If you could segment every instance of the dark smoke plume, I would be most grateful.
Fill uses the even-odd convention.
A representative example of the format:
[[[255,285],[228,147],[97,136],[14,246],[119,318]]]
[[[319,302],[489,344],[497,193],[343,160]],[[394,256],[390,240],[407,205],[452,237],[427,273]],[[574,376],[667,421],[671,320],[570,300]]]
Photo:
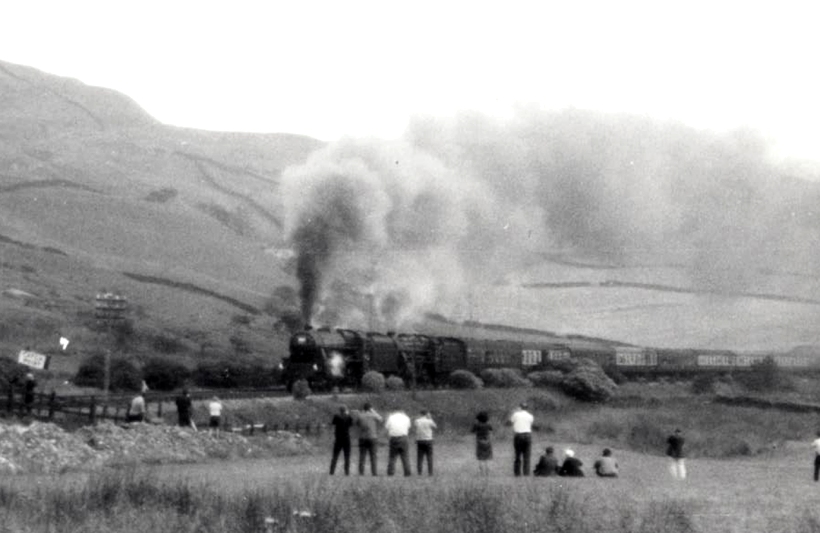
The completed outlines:
[[[640,117],[573,110],[554,112],[522,108],[512,119],[500,120],[469,112],[450,119],[417,118],[411,123],[404,141],[343,140],[315,153],[305,165],[288,169],[283,175],[287,232],[297,250],[305,320],[323,313],[354,323],[367,323],[367,313],[376,313],[380,323],[392,329],[428,310],[446,314],[457,299],[463,301],[466,287],[491,282],[556,253],[605,265],[671,265],[684,268],[693,287],[719,291],[741,290],[762,280],[759,272],[785,270],[814,274],[819,270],[820,217],[813,215],[818,193],[801,180],[785,180],[768,156],[766,144],[758,134],[744,130],[721,134],[695,130],[681,124]]]

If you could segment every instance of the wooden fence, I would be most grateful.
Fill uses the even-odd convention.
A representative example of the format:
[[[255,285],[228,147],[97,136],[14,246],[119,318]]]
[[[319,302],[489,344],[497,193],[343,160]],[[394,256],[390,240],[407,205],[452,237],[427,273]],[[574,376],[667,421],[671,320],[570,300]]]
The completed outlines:
[[[35,393],[32,403],[26,404],[22,392],[9,389],[0,401],[0,413],[10,416],[17,415],[52,421],[68,421],[93,424],[100,420],[110,420],[116,422],[125,422],[129,407],[134,394],[111,394],[106,401],[105,395],[68,395],[58,396],[55,392],[47,393]],[[231,399],[245,399],[287,396],[283,388],[270,389],[237,389],[212,391],[190,391],[192,401],[202,401],[217,396],[222,400]],[[168,393],[151,391],[145,394],[146,411],[151,417],[163,418],[164,404],[174,404],[179,392]],[[289,425],[284,423],[282,429]],[[310,427],[302,427],[308,431]]]

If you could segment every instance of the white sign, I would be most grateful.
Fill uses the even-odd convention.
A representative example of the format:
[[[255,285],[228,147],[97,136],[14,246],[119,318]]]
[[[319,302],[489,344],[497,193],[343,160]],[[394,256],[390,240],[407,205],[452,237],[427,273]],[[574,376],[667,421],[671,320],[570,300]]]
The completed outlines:
[[[50,356],[31,351],[21,350],[18,356],[18,362],[29,367],[37,369],[47,369],[50,361]]]

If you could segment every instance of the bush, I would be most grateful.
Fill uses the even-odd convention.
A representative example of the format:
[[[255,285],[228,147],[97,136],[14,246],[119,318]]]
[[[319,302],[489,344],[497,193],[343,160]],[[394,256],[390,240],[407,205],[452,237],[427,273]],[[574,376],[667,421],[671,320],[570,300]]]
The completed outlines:
[[[456,370],[449,375],[449,385],[455,389],[480,389],[483,385],[482,380],[469,371],[465,370]]]
[[[178,338],[167,334],[159,334],[153,338],[152,346],[155,351],[166,354],[178,353],[183,350],[183,345]]]
[[[527,375],[527,379],[536,387],[559,387],[565,375],[558,371],[536,371]]]
[[[151,390],[170,391],[181,387],[190,376],[190,371],[181,363],[157,357],[149,360],[143,367],[143,378]]]
[[[603,371],[598,365],[592,362],[583,362],[572,371],[565,376],[561,382],[561,388],[568,395],[582,401],[595,402],[606,402],[614,393],[617,386]]]
[[[480,376],[486,386],[492,387],[505,388],[530,387],[532,383],[521,375],[518,370],[511,368],[500,368],[496,369],[486,369],[482,371]]]
[[[778,390],[794,390],[794,384],[790,376],[783,372],[778,366],[772,357],[766,357],[762,362],[753,364],[748,372],[740,373],[736,374],[736,380],[745,387],[751,391],[760,392],[770,392]]]
[[[127,359],[120,357],[112,357],[110,364],[110,391],[140,391],[143,378],[141,371]],[[104,388],[105,372],[105,354],[96,354],[85,359],[78,369],[74,379],[75,385],[89,387]]]
[[[693,380],[691,386],[691,391],[696,394],[711,394],[715,392],[715,386],[718,379],[718,375],[711,373],[704,373],[696,376]]]
[[[386,385],[384,375],[375,371],[367,371],[362,378],[362,389],[367,392],[380,393],[384,390]]]
[[[627,376],[623,374],[617,366],[613,364],[609,364],[601,368],[605,371],[603,372],[617,385],[625,384],[628,380]]]
[[[272,369],[259,364],[245,363],[232,360],[221,360],[223,361],[200,363],[193,373],[194,382],[199,386],[213,388],[257,388],[268,387],[279,384],[280,377],[278,373]]]
[[[301,379],[296,381],[293,385],[292,390],[293,398],[296,400],[303,400],[307,398],[312,392],[309,385],[308,381],[304,379]]]
[[[0,357],[0,385],[2,385],[2,390],[7,390],[7,386],[12,383],[22,383],[26,374],[31,370],[27,367],[11,359],[3,357]]]
[[[385,385],[387,389],[393,391],[397,391],[404,390],[405,384],[402,378],[397,376],[391,376],[386,379]]]

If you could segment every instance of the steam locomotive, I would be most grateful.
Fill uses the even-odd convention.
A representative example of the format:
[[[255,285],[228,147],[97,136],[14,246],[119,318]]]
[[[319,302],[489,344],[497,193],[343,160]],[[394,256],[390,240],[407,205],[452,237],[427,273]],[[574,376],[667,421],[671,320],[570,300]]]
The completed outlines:
[[[374,370],[388,376],[393,375],[420,382],[437,383],[451,372],[466,367],[466,349],[464,341],[458,338],[408,334],[364,332],[347,329],[320,329],[302,331],[292,335],[289,348],[290,354],[283,362],[283,375],[289,389],[296,380],[305,379],[314,387],[358,386],[366,372]]]
[[[726,350],[660,349],[610,344],[568,338],[566,343],[476,339],[410,334],[364,332],[346,329],[324,329],[296,332],[290,339],[290,355],[283,360],[283,376],[289,388],[296,380],[305,379],[315,388],[358,386],[365,372],[373,370],[388,376],[399,376],[407,382],[414,380],[418,384],[442,385],[453,370],[465,369],[477,374],[488,368],[516,368],[525,373],[552,368],[561,362],[576,359],[591,359],[607,370],[613,369],[626,376],[676,375],[687,376],[705,372],[731,372],[748,370],[770,356],[780,368],[803,371],[820,371],[820,359],[809,354],[785,353],[742,353]]]

